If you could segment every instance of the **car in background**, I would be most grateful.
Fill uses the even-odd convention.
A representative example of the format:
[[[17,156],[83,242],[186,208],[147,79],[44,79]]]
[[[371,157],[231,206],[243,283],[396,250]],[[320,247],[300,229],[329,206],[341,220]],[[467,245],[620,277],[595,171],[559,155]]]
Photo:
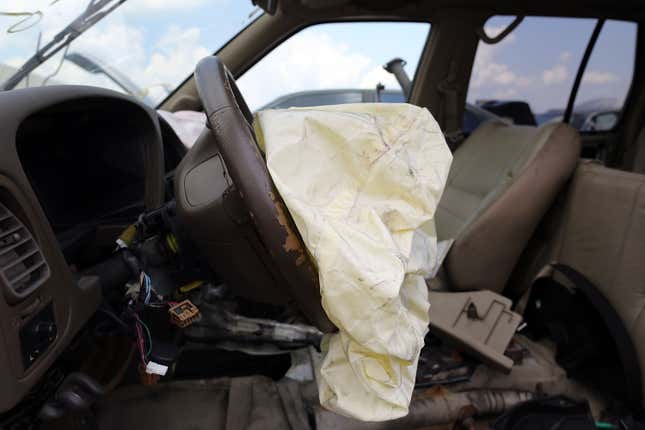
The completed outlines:
[[[571,119],[571,125],[581,131],[607,131],[612,129],[619,118],[621,107],[621,103],[616,98],[597,98],[581,103],[574,108]],[[535,115],[538,124],[561,121],[564,113],[563,109],[552,109],[540,114]]]
[[[375,89],[347,89],[319,90],[295,92],[282,96],[263,106],[258,110],[271,109],[281,109],[293,107],[307,107],[337,104],[360,103],[405,103],[407,99],[402,90],[386,90],[377,88]],[[464,111],[462,131],[465,135],[469,135],[474,130],[482,123],[489,120],[504,120],[503,118],[495,114],[473,104],[467,103]]]

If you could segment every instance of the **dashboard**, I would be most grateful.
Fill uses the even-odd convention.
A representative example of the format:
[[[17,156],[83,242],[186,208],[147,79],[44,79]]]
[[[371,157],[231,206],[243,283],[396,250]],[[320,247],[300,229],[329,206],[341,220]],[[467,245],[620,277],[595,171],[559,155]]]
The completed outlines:
[[[130,97],[102,89],[76,86],[52,86],[9,91],[0,95],[0,196],[0,414],[16,405],[43,376],[99,306],[101,298],[99,278],[82,274],[78,267],[83,264],[84,244],[98,240],[97,232],[109,225],[116,229],[128,224],[143,210],[158,207],[164,200],[164,150],[160,123],[156,112]]]
[[[112,101],[105,109],[92,106],[102,103],[101,99],[78,106],[74,102],[41,111],[24,120],[18,129],[16,145],[22,165],[55,233],[60,234],[82,225],[93,225],[101,219],[113,217],[133,206],[140,213],[143,207],[145,177],[144,148],[139,142],[146,139],[146,128],[136,126],[145,120],[145,112],[137,109],[135,105],[116,106]]]

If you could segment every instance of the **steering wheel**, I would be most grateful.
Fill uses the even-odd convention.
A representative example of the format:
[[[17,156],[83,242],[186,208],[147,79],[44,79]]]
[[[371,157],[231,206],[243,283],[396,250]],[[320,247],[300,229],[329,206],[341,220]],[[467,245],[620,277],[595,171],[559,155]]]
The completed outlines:
[[[187,154],[175,173],[175,191],[178,213],[214,270],[230,281],[235,292],[235,280],[246,274],[246,279],[252,279],[256,273],[239,274],[239,259],[246,261],[247,270],[260,272],[266,269],[270,276],[258,277],[263,282],[275,281],[275,287],[290,298],[309,321],[325,332],[336,330],[322,308],[317,271],[309,256],[285,205],[277,191],[268,171],[263,155],[258,147],[252,124],[253,117],[230,72],[216,55],[200,60],[196,68],[195,77],[197,89],[207,116],[207,129]],[[247,218],[259,240],[252,234],[232,233]],[[226,246],[227,242],[242,245]],[[263,288],[263,284],[250,287]],[[230,224],[225,232],[224,227]]]

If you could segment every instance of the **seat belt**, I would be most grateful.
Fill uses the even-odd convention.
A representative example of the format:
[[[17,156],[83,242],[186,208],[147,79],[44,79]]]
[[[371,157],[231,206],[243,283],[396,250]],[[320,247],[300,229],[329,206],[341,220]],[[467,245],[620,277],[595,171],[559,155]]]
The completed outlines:
[[[444,136],[451,151],[454,152],[464,139],[464,135],[461,129],[461,123],[458,116],[459,109],[457,87],[455,86],[456,74],[455,70],[456,66],[454,59],[450,65],[448,75],[438,84],[437,88],[441,96],[441,111],[444,128]]]
[[[641,370],[635,346],[629,333],[622,320],[611,304],[598,288],[585,276],[573,268],[565,264],[553,263],[546,266],[535,279],[528,293],[529,297],[524,312],[524,316],[530,330],[537,327],[553,331],[554,321],[544,321],[552,317],[562,316],[563,320],[575,318],[569,313],[574,312],[573,305],[579,306],[581,301],[576,301],[573,297],[578,291],[596,312],[615,346],[622,370],[625,377],[624,394],[624,399],[631,408],[638,409],[642,408],[642,385]],[[546,294],[549,288],[554,286],[568,293],[559,296]],[[556,273],[562,275],[573,288],[568,288],[553,278]],[[585,321],[577,327],[568,327],[573,335],[580,335],[574,331],[586,324],[590,330],[593,325],[592,321]],[[561,310],[555,309],[559,306],[567,307],[564,301],[568,301],[571,307]],[[577,361],[584,361],[586,352],[581,350],[580,354],[582,358]],[[557,335],[567,337],[567,333],[554,333]],[[547,309],[550,305],[554,305],[551,310]],[[600,336],[600,332],[591,334]],[[571,357],[567,357],[570,363]]]

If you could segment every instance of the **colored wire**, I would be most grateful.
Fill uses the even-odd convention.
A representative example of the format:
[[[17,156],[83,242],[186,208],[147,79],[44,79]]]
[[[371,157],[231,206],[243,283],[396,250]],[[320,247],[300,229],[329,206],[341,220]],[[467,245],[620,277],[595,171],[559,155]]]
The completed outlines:
[[[144,328],[147,336],[148,341],[148,345],[147,350],[145,353],[145,357],[148,358],[152,350],[152,339],[150,330],[148,327],[141,319],[136,313],[135,317],[139,325]],[[145,345],[145,340],[144,343]]]
[[[141,326],[137,323],[135,323],[135,328],[137,340],[137,344],[139,351],[140,357],[142,364],[146,364],[144,353],[143,338],[141,330]]]
[[[152,285],[151,278],[146,273],[142,271],[139,278],[139,285],[141,290],[142,288],[145,293],[144,301],[144,305],[149,303],[152,296]]]
[[[147,304],[149,303],[152,293],[152,288],[151,279],[148,274],[144,274],[145,283],[146,287],[146,298],[144,303]]]
[[[148,340],[148,346],[146,354],[146,358],[149,357],[150,354],[152,350],[152,339],[150,331],[147,325],[140,320],[140,324],[142,325],[146,332]]]

